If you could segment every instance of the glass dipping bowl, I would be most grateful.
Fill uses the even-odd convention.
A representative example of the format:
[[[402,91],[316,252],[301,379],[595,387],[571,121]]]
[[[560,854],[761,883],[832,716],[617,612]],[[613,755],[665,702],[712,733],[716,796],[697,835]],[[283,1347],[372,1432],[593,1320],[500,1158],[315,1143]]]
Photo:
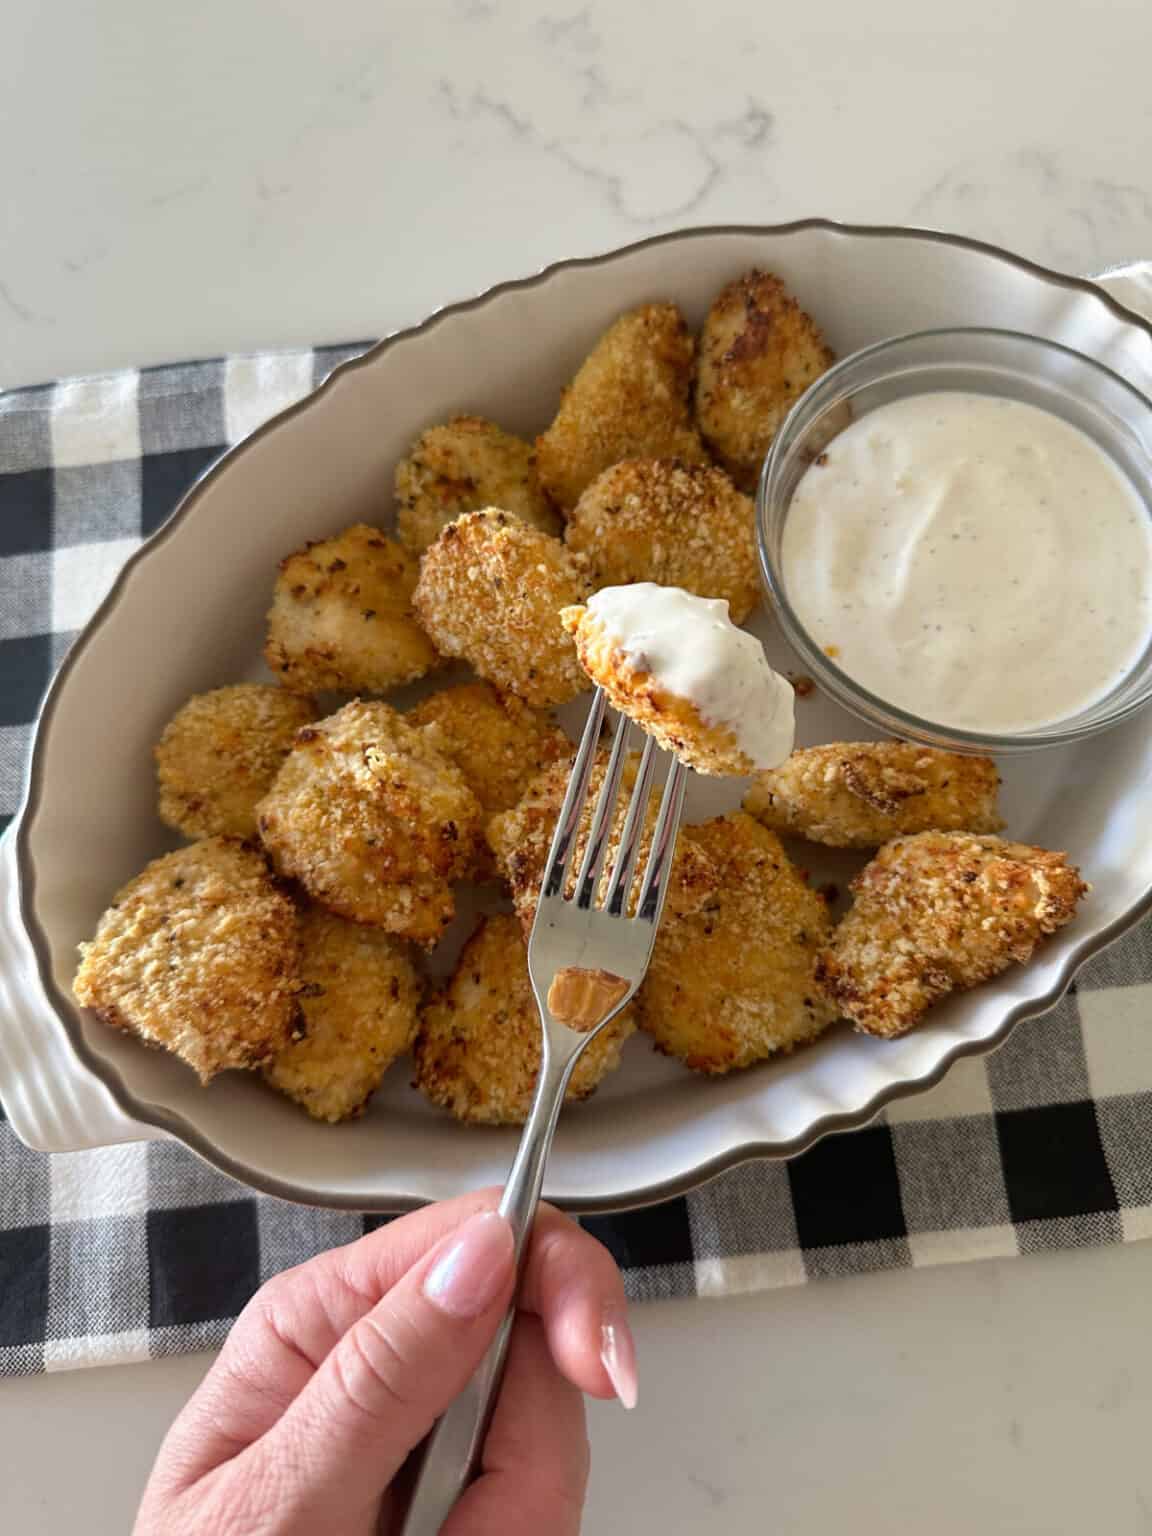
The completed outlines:
[[[835,365],[799,398],[774,438],[764,463],[757,496],[757,531],[761,571],[782,629],[805,668],[825,692],[862,719],[892,735],[954,750],[1005,754],[1068,745],[1109,728],[1128,718],[1152,698],[1152,642],[1117,686],[1083,710],[1056,721],[1011,733],[985,733],[920,717],[869,691],[833,662],[804,627],[790,601],[782,565],[783,536],[792,497],[804,472],[841,429],[882,405],[907,396],[940,391],[959,391],[1011,398],[1044,409],[1083,431],[1127,474],[1152,519],[1152,402],[1108,368],[1067,347],[1030,335],[1003,330],[968,328],[932,330],[905,335],[865,348]]]

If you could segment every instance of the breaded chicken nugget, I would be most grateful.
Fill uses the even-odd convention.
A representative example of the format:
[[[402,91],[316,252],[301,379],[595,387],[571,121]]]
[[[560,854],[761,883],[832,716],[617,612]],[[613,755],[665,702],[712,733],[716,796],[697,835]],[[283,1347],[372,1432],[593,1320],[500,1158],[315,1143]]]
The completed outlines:
[[[759,639],[731,625],[723,599],[707,599],[645,582],[627,586],[601,589],[587,604],[562,609],[561,622],[574,637],[580,664],[594,683],[603,688],[610,702],[689,766],[702,774],[742,776],[781,761],[794,744],[794,689],[769,666]]]
[[[101,919],[94,940],[80,946],[82,958],[73,989],[78,1003],[95,1011],[103,1021],[179,1056],[206,1083],[221,1070],[254,1067],[289,1042],[298,1026],[299,948],[295,907],[275,883],[261,854],[237,840],[211,837],[157,859],[120,890]]]
[[[657,938],[647,977],[638,996],[641,1026],[661,1049],[700,1073],[719,1074],[748,1065],[816,1038],[834,1022],[836,1009],[822,994],[815,980],[816,958],[832,927],[825,900],[804,883],[775,836],[745,814],[737,812],[684,830],[700,845],[719,873],[719,889],[699,912],[666,916]]]
[[[523,1124],[531,1104],[541,1056],[541,1023],[528,976],[526,946],[514,915],[485,918],[463,949],[455,971],[442,994],[424,1009],[414,1051],[416,1066],[415,1084],[429,1099],[466,1123]],[[588,1097],[619,1061],[621,1044],[635,1028],[635,1010],[630,1004],[586,1046],[575,1067],[566,1096],[569,1101]]]
[[[803,837],[812,842],[840,848],[876,848],[893,837],[928,830],[963,830],[979,833],[995,833],[1004,825],[996,807],[1000,778],[992,759],[951,753],[909,743],[888,741],[823,745],[796,751],[778,768],[757,774],[745,798],[744,809],[774,831]]]
[[[571,771],[572,757],[553,764],[536,777],[514,809],[491,818],[487,830],[488,840],[500,868],[511,888],[513,902],[526,935],[531,931],[547,857]],[[668,886],[668,911],[692,911],[702,906],[715,890],[717,875],[711,861],[684,827],[678,839]],[[582,857],[598,793],[607,767],[608,754],[602,751],[593,765],[585,808],[570,861],[570,891]],[[609,835],[604,868],[606,879],[614,864],[639,757],[635,756],[625,763],[616,815]],[[657,814],[658,796],[650,799],[645,831],[637,856],[637,870],[644,870]]]
[[[892,1037],[911,1030],[933,1004],[955,990],[969,989],[1016,964],[1026,964],[1042,939],[1070,921],[1088,887],[1063,853],[962,832],[927,831],[886,844],[853,882],[856,903],[841,922],[820,959],[819,975],[825,992],[860,1031]]]
[[[318,1120],[334,1123],[361,1115],[388,1068],[407,1051],[415,1035],[421,992],[420,981],[403,942],[377,929],[347,921],[314,906],[300,914],[302,988],[299,997],[305,1036],[282,1049],[263,1067],[266,1080]]]
[[[565,513],[574,507],[582,492],[605,469],[625,458],[677,458],[702,464],[708,460],[692,418],[690,401],[695,345],[678,307],[670,303],[652,303],[624,313],[601,336],[565,391],[553,423],[536,441],[537,467],[544,488]]]
[[[414,601],[419,619],[444,655],[465,659],[480,676],[538,706],[562,703],[588,686],[559,618],[559,609],[586,596],[590,585],[581,559],[559,542],[499,508],[466,514],[447,527],[423,556]]]
[[[525,522],[555,536],[560,530],[560,518],[539,485],[532,446],[479,416],[459,416],[444,425],[430,427],[417,440],[395,471],[398,534],[402,543],[417,557],[436,539],[443,528],[464,513],[495,506],[518,515]]]
[[[713,453],[742,489],[754,491],[770,443],[792,404],[835,360],[814,322],[789,293],[780,279],[769,273],[754,270],[726,285],[715,299],[701,333],[696,375],[696,420]]]
[[[527,704],[519,697],[481,681],[440,690],[419,702],[405,716],[412,725],[422,728],[431,744],[460,769],[487,817],[514,806],[534,777],[553,762],[570,762],[573,748],[570,738],[548,714]]]
[[[358,523],[334,538],[308,545],[282,561],[268,621],[265,661],[286,688],[302,693],[329,690],[382,693],[425,675],[439,661],[434,647],[413,616],[412,597],[418,574],[417,560],[380,530]]]
[[[296,879],[316,902],[342,916],[430,945],[455,912],[450,882],[464,877],[474,861],[482,822],[481,808],[458,769],[431,746],[425,735],[387,705],[356,700],[314,726],[304,727],[257,814],[261,838],[280,874]]]
[[[171,718],[154,750],[159,788],[158,811],[162,820],[191,839],[220,835],[255,837],[255,805],[267,791],[291,747],[296,730],[317,718],[313,701],[272,685],[240,684],[195,695]]]
[[[587,487],[572,512],[564,536],[569,547],[587,555],[600,587],[647,581],[681,588],[700,596],[727,600],[733,623],[741,624],[758,602],[760,593],[752,500],[738,492],[722,469],[668,459],[631,459],[610,467]]]

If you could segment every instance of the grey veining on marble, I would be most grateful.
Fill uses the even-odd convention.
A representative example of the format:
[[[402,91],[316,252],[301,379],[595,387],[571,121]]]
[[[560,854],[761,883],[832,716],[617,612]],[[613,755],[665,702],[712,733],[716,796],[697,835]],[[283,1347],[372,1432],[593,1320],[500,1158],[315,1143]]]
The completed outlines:
[[[75,8],[63,34],[51,9],[4,0],[6,48],[0,53],[0,126],[8,149],[0,240],[0,383],[182,355],[374,334],[506,276],[688,222],[768,222],[816,213],[858,221],[930,223],[993,239],[1054,265],[1082,271],[1147,253],[1150,227],[1146,172],[1150,119],[1143,73],[1152,21],[1137,0],[1021,0],[948,8],[905,0],[774,7],[743,0],[589,0],[585,5],[542,0],[346,0],[332,8],[269,0],[214,0],[176,13],[132,0]]]

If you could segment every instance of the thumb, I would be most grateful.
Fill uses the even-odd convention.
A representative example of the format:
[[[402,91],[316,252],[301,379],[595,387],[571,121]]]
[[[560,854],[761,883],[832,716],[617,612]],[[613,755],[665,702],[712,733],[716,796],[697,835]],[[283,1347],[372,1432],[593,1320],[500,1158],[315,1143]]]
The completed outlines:
[[[493,1211],[473,1215],[406,1275],[340,1339],[298,1397],[270,1431],[246,1453],[261,1464],[244,1470],[257,1486],[274,1474],[278,1507],[299,1517],[309,1514],[332,1525],[337,1510],[348,1514],[377,1503],[409,1454],[473,1374],[493,1338],[511,1300],[515,1269],[513,1236],[508,1222]]]

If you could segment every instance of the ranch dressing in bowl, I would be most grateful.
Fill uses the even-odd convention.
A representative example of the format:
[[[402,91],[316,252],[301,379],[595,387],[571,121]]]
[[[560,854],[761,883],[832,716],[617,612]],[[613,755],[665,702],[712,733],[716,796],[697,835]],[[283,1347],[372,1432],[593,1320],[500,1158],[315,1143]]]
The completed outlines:
[[[809,635],[854,681],[899,708],[960,729],[1008,734],[1067,719],[1109,694],[1133,669],[1152,641],[1152,528],[1146,504],[1128,477],[1087,434],[1054,414],[1020,400],[960,391],[912,394],[880,405],[842,431],[806,470],[792,495],[782,541],[782,567],[790,602]]]

